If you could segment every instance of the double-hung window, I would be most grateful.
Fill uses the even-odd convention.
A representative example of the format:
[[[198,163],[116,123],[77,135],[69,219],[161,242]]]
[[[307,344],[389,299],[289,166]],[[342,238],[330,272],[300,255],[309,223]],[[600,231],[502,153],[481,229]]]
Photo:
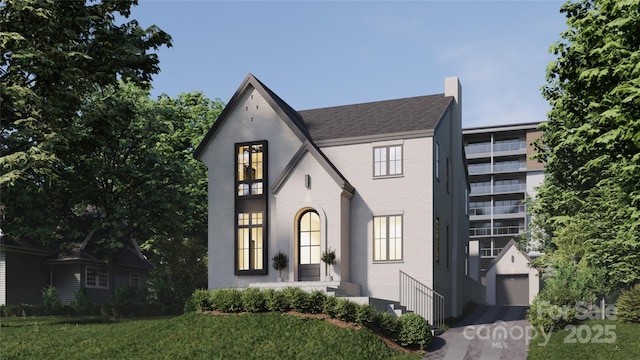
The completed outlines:
[[[402,260],[402,215],[391,215],[389,216],[374,216],[374,252],[373,257],[374,261]]]
[[[373,148],[374,153],[373,158],[373,173],[375,177],[383,176],[402,175],[403,170],[402,157],[402,145],[395,145],[391,146],[382,146]]]
[[[87,266],[85,273],[85,286],[89,288],[99,288],[108,289],[109,277],[107,270],[104,268],[99,267]]]
[[[235,239],[235,275],[259,275],[267,274],[267,195],[267,141],[259,141],[250,143],[236,144],[236,177],[235,226],[236,230]]]

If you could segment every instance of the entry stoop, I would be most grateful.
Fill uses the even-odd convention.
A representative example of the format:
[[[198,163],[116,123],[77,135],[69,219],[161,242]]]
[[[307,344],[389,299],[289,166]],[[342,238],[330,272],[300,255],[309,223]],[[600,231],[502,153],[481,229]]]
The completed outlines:
[[[248,285],[248,287],[266,289],[270,288],[280,290],[289,287],[297,287],[307,292],[311,292],[317,290],[323,291],[328,294],[332,294],[337,297],[359,297],[361,293],[361,289],[359,285],[352,283],[340,281],[301,281],[299,282],[276,282],[254,283]]]

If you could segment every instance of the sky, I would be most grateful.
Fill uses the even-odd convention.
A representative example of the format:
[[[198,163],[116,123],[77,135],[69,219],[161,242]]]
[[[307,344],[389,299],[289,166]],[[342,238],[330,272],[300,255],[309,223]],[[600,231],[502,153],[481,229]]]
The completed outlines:
[[[556,57],[549,52],[550,46],[561,39],[560,34],[567,28],[564,15],[559,12],[563,1],[218,1],[140,0],[138,6],[133,8],[131,17],[145,27],[156,25],[171,35],[173,47],[158,50],[161,72],[154,77],[152,98],[164,93],[173,97],[184,92],[201,91],[209,98],[228,102],[249,72],[254,75],[296,110],[309,109],[443,93],[445,77],[457,76],[462,84],[463,128],[543,121],[550,107],[539,91],[545,83],[546,66]]]

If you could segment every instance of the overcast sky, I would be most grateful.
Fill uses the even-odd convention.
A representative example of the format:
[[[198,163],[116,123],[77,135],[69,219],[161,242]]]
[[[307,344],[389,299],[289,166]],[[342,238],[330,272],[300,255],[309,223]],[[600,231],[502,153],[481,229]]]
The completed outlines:
[[[539,91],[545,83],[545,68],[554,58],[548,48],[560,39],[560,33],[566,29],[565,18],[559,11],[563,1],[412,1],[408,2],[336,1],[175,1],[141,0],[131,15],[143,26],[157,25],[173,37],[173,47],[159,50],[161,73],[154,78],[152,97],[165,93],[173,97],[183,92],[202,91],[208,98],[228,101],[248,73],[252,73],[294,108],[298,110],[442,93],[445,77],[459,76],[463,89],[463,127],[469,127],[539,121],[544,120],[549,107]]]

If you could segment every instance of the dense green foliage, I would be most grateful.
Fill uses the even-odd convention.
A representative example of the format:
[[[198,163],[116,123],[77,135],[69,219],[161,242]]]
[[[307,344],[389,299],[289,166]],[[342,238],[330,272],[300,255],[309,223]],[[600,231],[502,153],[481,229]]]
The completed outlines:
[[[94,256],[110,264],[114,253],[131,239],[136,240],[155,267],[151,275],[149,297],[168,312],[179,313],[185,301],[196,288],[206,286],[206,249],[207,179],[205,166],[193,158],[193,151],[222,110],[221,101],[211,101],[199,93],[182,94],[176,98],[162,96],[156,100],[148,99],[151,76],[159,72],[159,59],[152,51],[171,44],[170,36],[155,26],[143,30],[136,20],[127,19],[137,0],[99,1],[10,0],[0,3],[0,55],[0,122],[2,126],[0,153],[0,208],[3,232],[9,237],[26,239],[71,250],[88,238]]]
[[[53,314],[57,312],[61,307],[61,303],[57,294],[57,290],[53,286],[49,286],[49,287],[42,289],[41,294],[42,292],[42,301],[43,309],[45,314]]]
[[[552,333],[548,342],[540,333],[530,341],[527,360],[536,360],[597,359],[640,359],[640,342],[638,342],[638,333],[640,333],[640,324],[633,324],[619,323],[614,320],[587,320],[579,325],[574,329],[567,329]],[[615,335],[615,341],[609,342],[603,341],[611,338]],[[581,324],[584,328],[578,328]]]
[[[74,300],[70,305],[78,315],[86,315],[90,314],[95,305],[88,293],[86,288],[82,287],[81,289],[76,292]]]
[[[429,348],[433,339],[433,335],[427,321],[420,315],[413,313],[405,313],[398,318],[399,330],[397,338],[399,343],[404,346],[418,346],[422,350]]]
[[[592,278],[591,284],[598,287],[590,295],[600,296],[640,281],[640,66],[640,0],[580,0],[567,2],[562,8],[567,17],[568,29],[551,49],[558,58],[549,65],[543,94],[552,106],[547,122],[541,125],[544,134],[539,146],[539,158],[545,161],[546,178],[532,207],[534,238],[541,241],[542,249],[547,255],[539,260],[537,264],[549,269],[571,268],[577,278]]]
[[[217,289],[209,291],[201,289],[195,290],[190,299],[185,302],[185,312],[195,311],[204,312],[214,310],[229,313],[258,313],[267,311],[280,313],[292,310],[298,312],[312,314],[324,314],[331,318],[337,319],[350,323],[358,324],[381,334],[405,347],[426,349],[430,346],[433,336],[428,322],[418,314],[408,313],[397,318],[395,314],[377,311],[371,304],[358,304],[348,299],[327,295],[320,291],[313,291],[308,293],[297,287],[288,287],[280,290],[268,289],[248,288],[243,290],[237,289]]]
[[[621,294],[616,303],[616,315],[619,320],[625,322],[631,322],[640,323],[640,284],[636,284],[635,286],[628,290],[623,290]]]
[[[177,317],[118,321],[96,318],[20,318],[1,319],[3,328],[0,332],[0,353],[3,359],[23,358],[36,359],[197,359],[203,358],[234,359],[422,359],[422,354],[408,354],[391,350],[368,329],[355,330],[336,327],[326,321],[267,313],[236,316],[215,316],[190,313]]]
[[[0,5],[0,118],[2,126],[2,146],[0,150],[0,187],[11,186],[23,181],[39,184],[54,181],[63,168],[58,157],[70,149],[68,141],[73,140],[75,133],[67,131],[77,122],[80,112],[88,97],[98,89],[115,84],[119,79],[149,87],[152,75],[159,72],[159,59],[153,51],[162,46],[171,46],[171,37],[155,25],[143,30],[136,20],[127,19],[136,0],[104,1],[4,0]]]

